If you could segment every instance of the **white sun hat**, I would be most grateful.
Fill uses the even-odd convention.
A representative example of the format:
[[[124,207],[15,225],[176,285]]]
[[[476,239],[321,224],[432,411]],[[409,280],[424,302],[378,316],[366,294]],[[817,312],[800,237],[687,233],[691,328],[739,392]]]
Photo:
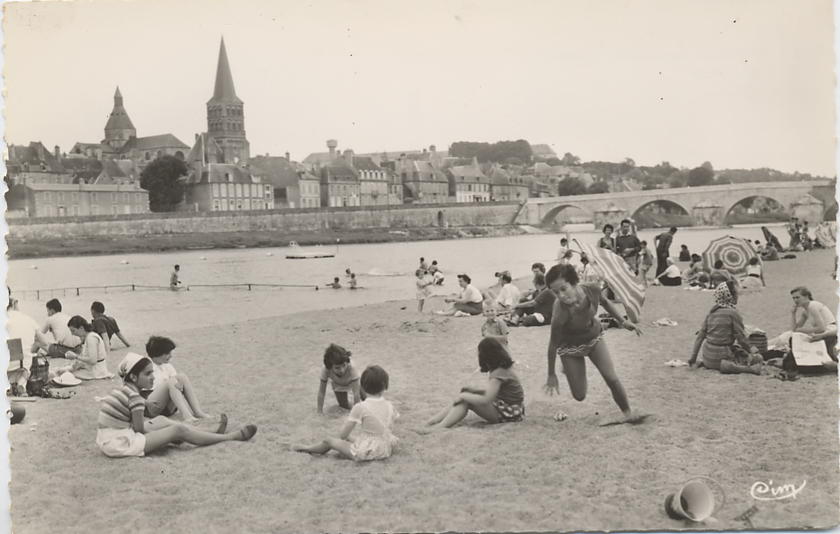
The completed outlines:
[[[66,387],[79,385],[82,381],[74,376],[70,371],[66,371],[61,375],[57,377],[53,378],[52,382],[58,386]]]

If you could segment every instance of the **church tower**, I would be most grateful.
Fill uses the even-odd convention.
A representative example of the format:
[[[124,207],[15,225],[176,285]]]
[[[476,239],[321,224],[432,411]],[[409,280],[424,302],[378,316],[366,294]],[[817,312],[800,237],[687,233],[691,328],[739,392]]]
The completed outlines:
[[[114,107],[105,126],[105,138],[101,144],[111,146],[112,149],[117,150],[123,146],[131,137],[136,137],[136,130],[131,121],[123,105],[123,98],[117,86],[114,96]]]
[[[249,159],[249,146],[244,128],[244,103],[236,96],[224,41],[222,37],[220,48],[213,96],[207,103],[208,137],[212,138],[221,149],[223,160],[219,163],[234,163],[247,164]]]

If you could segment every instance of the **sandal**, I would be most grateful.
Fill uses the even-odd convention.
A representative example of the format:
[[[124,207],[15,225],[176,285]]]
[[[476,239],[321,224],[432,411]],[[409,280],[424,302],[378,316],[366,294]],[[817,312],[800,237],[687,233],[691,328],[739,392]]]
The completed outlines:
[[[257,426],[252,424],[246,426],[240,430],[240,437],[239,435],[241,441],[249,441],[257,432]]]
[[[215,433],[220,434],[224,434],[226,430],[228,422],[228,418],[225,413],[221,413],[219,417],[219,425],[215,432]]]

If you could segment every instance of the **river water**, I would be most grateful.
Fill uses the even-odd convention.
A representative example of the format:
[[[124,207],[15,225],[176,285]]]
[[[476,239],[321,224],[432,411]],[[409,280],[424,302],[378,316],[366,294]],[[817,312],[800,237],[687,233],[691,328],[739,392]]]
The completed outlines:
[[[429,262],[436,259],[447,277],[445,285],[437,290],[440,295],[457,291],[456,273],[468,273],[479,288],[495,284],[493,272],[509,269],[514,277],[529,275],[531,264],[539,260],[551,266],[559,246],[560,234],[536,234],[519,236],[379,244],[342,245],[334,258],[298,260],[285,259],[286,248],[235,249],[13,260],[9,261],[8,284],[21,302],[21,309],[41,322],[45,316],[44,302],[54,296],[60,299],[68,313],[87,316],[91,300],[100,300],[123,324],[128,317],[148,328],[185,328],[229,323],[302,311],[343,308],[392,300],[414,299],[414,272],[422,255]],[[190,291],[174,292],[166,290],[86,289],[87,286],[112,286],[130,284],[166,287],[172,267],[176,263],[181,265],[181,279],[184,285],[254,283],[323,286],[339,275],[344,285],[344,269],[349,268],[356,273],[362,289],[357,291],[307,288],[256,289],[193,287]],[[686,228],[678,230],[670,254],[677,256],[680,244],[686,244],[692,252],[702,252],[710,240],[725,235],[764,240],[759,226],[742,226],[733,228]],[[594,243],[601,234],[593,230],[571,231],[572,238]],[[640,238],[647,241],[653,251],[653,239],[662,229],[640,230]],[[783,243],[788,242],[784,228],[777,225],[770,228]],[[42,291],[38,297],[31,289],[72,288],[68,290]]]

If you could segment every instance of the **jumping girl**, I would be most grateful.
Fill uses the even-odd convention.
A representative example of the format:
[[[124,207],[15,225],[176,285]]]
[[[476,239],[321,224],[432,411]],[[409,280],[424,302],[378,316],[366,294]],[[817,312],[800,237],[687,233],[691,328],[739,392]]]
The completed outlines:
[[[56,369],[49,374],[57,376],[69,371],[80,380],[88,380],[112,378],[113,374],[108,371],[106,362],[107,350],[104,342],[98,333],[94,332],[90,323],[83,317],[77,315],[70,318],[67,325],[72,334],[83,340],[83,345],[78,349],[78,353],[73,351],[67,351],[63,356],[72,361],[71,365]]]
[[[118,366],[118,374],[124,380],[121,388],[112,390],[110,394],[101,399],[101,408],[98,419],[98,428],[96,442],[101,451],[108,457],[121,457],[142,456],[177,441],[182,441],[198,446],[204,446],[232,440],[248,441],[257,433],[256,425],[248,425],[238,431],[220,434],[201,431],[182,423],[177,423],[160,416],[153,421],[145,421],[144,416],[145,401],[140,394],[141,389],[152,389],[154,382],[153,362],[148,357],[129,352]],[[155,431],[150,428],[146,423],[154,423]]]
[[[391,431],[392,423],[400,416],[391,403],[382,397],[382,393],[388,389],[389,378],[387,372],[379,366],[374,365],[365,369],[361,377],[361,387],[366,393],[366,399],[353,407],[346,422],[342,428],[338,438],[328,438],[315,446],[294,446],[292,450],[314,454],[325,454],[331,450],[336,450],[342,458],[360,461],[382,460],[390,457],[397,440]],[[360,431],[356,438],[351,440],[350,435],[358,424]]]
[[[524,391],[518,377],[511,369],[513,362],[508,352],[498,339],[487,336],[478,343],[478,359],[481,372],[489,373],[487,389],[482,390],[464,387],[456,400],[428,421],[427,425],[440,429],[450,428],[465,418],[470,410],[490,423],[518,422],[524,418]],[[573,266],[565,265],[573,270]]]
[[[618,321],[621,327],[640,335],[641,331],[637,326],[620,315],[612,303],[602,296],[601,286],[593,284],[579,284],[578,275],[573,267],[566,265],[556,265],[547,272],[546,279],[549,288],[557,297],[554,307],[551,328],[551,335],[548,350],[548,377],[544,388],[547,394],[559,393],[558,379],[555,370],[556,359],[559,355],[574,400],[582,401],[586,398],[587,388],[586,366],[585,357],[589,358],[598,370],[612,392],[612,396],[624,415],[625,421],[633,423],[640,422],[647,416],[635,416],[631,410],[626,393],[614,369],[597,314],[599,304]]]

